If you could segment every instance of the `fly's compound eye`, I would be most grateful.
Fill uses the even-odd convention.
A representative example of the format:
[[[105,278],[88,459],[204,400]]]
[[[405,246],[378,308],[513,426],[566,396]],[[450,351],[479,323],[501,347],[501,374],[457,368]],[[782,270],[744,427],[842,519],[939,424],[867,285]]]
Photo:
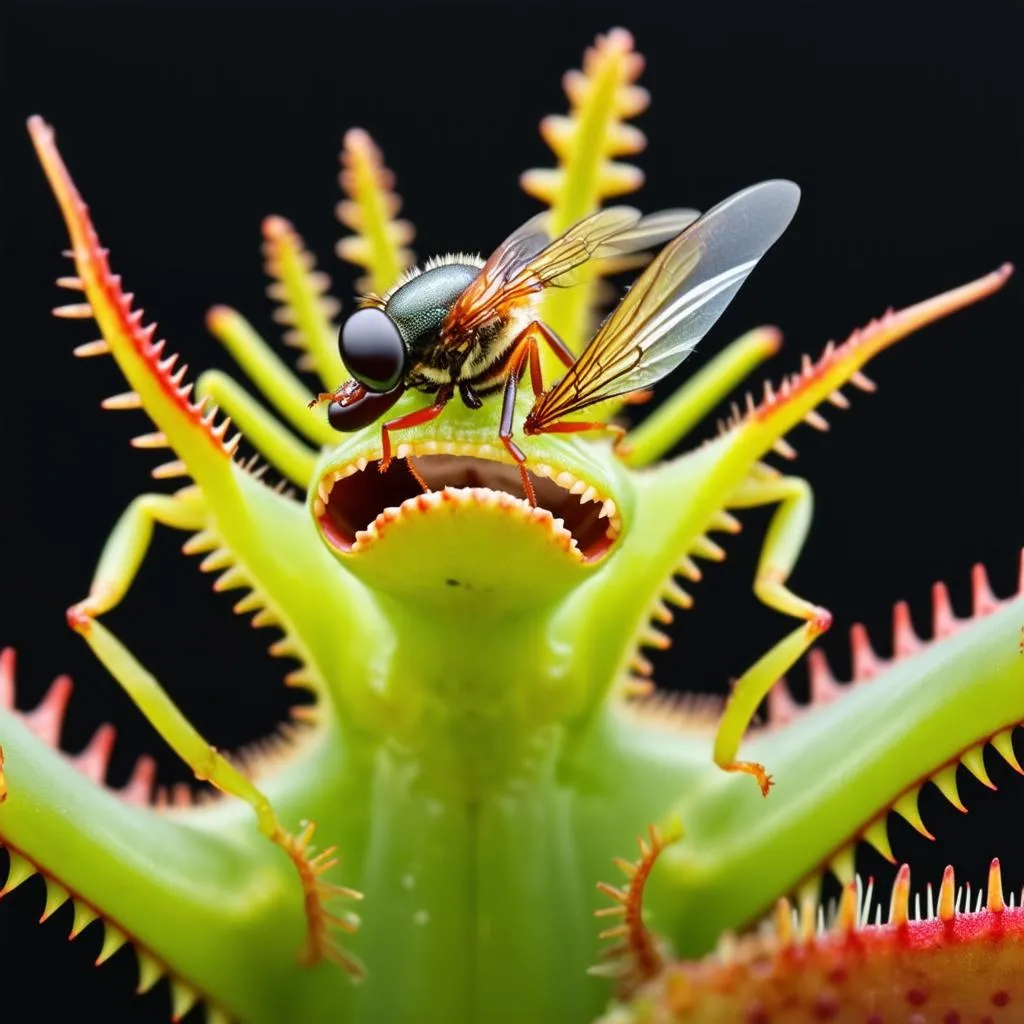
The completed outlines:
[[[342,401],[334,400],[328,406],[327,415],[330,425],[339,432],[352,432],[372,424],[392,407],[404,392],[405,388],[397,387],[389,392],[381,392],[371,391],[360,385],[354,385]]]
[[[373,392],[389,392],[400,382],[404,373],[407,355],[404,342],[396,324],[381,309],[369,308],[352,313],[343,326],[339,342],[340,355],[346,367],[355,379]]]

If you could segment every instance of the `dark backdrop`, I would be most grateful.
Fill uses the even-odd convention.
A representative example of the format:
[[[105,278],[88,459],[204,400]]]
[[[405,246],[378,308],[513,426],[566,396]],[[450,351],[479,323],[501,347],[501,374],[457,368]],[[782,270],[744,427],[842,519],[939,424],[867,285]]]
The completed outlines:
[[[688,366],[693,370],[742,329],[766,321],[783,327],[787,344],[768,372],[773,378],[890,305],[905,305],[1024,256],[1020,189],[1024,174],[1024,107],[1019,72],[1020,19],[1002,8],[974,3],[912,7],[678,4],[670,15],[640,8],[420,7],[147,10],[136,7],[6,6],[3,36],[3,404],[3,642],[19,647],[24,705],[60,670],[79,679],[65,741],[74,750],[106,719],[121,729],[115,782],[142,749],[155,751],[167,782],[188,777],[64,624],[64,609],[85,593],[102,540],[126,503],[149,482],[152,459],[127,447],[143,417],[99,412],[99,399],[121,388],[111,361],[75,362],[70,351],[91,329],[52,320],[48,309],[69,299],[51,283],[66,270],[64,230],[23,128],[29,113],[48,117],[128,285],[193,367],[227,364],[203,327],[203,311],[215,301],[231,302],[272,333],[258,249],[260,219],[271,211],[292,218],[346,299],[355,275],[334,261],[337,148],[342,130],[356,124],[372,130],[396,171],[421,255],[453,248],[486,251],[537,207],[516,188],[520,170],[552,161],[535,130],[540,116],[566,108],[558,80],[599,30],[625,23],[646,55],[653,106],[638,122],[649,136],[642,206],[710,205],[734,189],[765,177],[788,175],[805,189],[798,218]],[[837,626],[822,644],[839,670],[846,670],[849,623],[863,620],[886,653],[892,602],[908,597],[920,628],[928,629],[928,587],[947,578],[958,610],[967,609],[970,564],[985,562],[1000,595],[1014,587],[1021,540],[1022,424],[1019,406],[1024,289],[1017,279],[1000,295],[903,343],[870,367],[881,389],[838,414],[827,437],[801,427],[797,469],[816,484],[817,517],[793,586],[836,612]],[[290,699],[255,635],[176,551],[181,538],[160,533],[134,592],[110,620],[212,740],[227,748],[269,731]],[[66,949],[67,910],[41,929],[30,926],[42,903],[37,881],[6,901],[0,911],[4,1006],[16,991],[59,1020],[58,1005],[104,1008],[113,1019],[165,1019],[164,1002],[130,995],[130,956],[94,972],[95,934]],[[657,660],[659,678],[669,686],[717,692],[792,624],[758,606],[749,589],[767,515],[751,512],[725,566],[711,569],[696,590],[697,607],[677,624],[675,649]],[[932,848],[907,828],[895,827],[895,852],[924,866],[916,878],[935,880],[947,859],[978,883],[990,856],[1003,853],[1009,882],[1019,889],[1024,872],[1012,838],[1024,800],[1024,782],[997,765],[998,795],[971,781],[963,788],[973,816],[965,821],[929,795],[924,815],[940,838]],[[13,969],[47,957],[45,993]]]

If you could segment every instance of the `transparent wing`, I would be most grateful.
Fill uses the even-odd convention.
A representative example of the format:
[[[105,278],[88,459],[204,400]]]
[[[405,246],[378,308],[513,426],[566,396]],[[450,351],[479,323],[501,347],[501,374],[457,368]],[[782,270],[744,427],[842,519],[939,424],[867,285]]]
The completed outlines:
[[[601,254],[603,258],[619,255],[624,255],[658,247],[676,236],[700,217],[699,211],[692,209],[670,209],[650,214],[641,218],[632,229],[623,231],[607,241]]]
[[[800,189],[790,181],[772,180],[753,185],[721,202],[666,246],[630,289],[567,374],[537,400],[529,416],[530,426],[538,432],[566,415],[602,401],[647,387],[666,376],[682,362],[721,315],[761,257],[783,233],[798,208]]]
[[[547,211],[538,214],[528,220],[505,239],[488,259],[481,270],[480,278],[486,277],[494,283],[510,280],[521,268],[525,266],[539,253],[549,245],[551,240],[545,226],[548,218]]]
[[[631,207],[606,208],[578,222],[552,242],[543,227],[549,215],[543,213],[532,218],[510,235],[489,258],[474,281],[468,286],[449,313],[442,331],[442,340],[454,338],[506,314],[510,308],[532,294],[550,286],[566,287],[572,284],[571,272],[593,260],[610,259],[656,247],[676,235],[699,215],[694,210],[667,210],[645,217]]]

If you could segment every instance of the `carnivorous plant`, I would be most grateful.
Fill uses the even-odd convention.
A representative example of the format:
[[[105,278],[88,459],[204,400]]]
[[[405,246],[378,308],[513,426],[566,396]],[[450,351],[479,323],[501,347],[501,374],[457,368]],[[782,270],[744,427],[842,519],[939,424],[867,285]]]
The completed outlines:
[[[895,813],[927,833],[916,800],[927,783],[960,807],[959,772],[985,779],[988,746],[1018,771],[1012,732],[1024,717],[1023,598],[995,599],[977,572],[973,615],[956,618],[943,587],[936,588],[932,637],[923,639],[898,615],[892,659],[877,657],[863,632],[854,632],[852,682],[843,686],[811,651],[811,704],[796,704],[781,678],[831,625],[832,613],[786,586],[811,523],[811,486],[788,469],[795,427],[824,428],[821,406],[847,407],[850,392],[873,390],[863,366],[901,338],[1000,289],[1010,267],[872,321],[701,434],[704,415],[781,345],[775,329],[754,329],[724,349],[619,441],[600,430],[529,433],[533,391],[520,387],[509,422],[526,458],[523,477],[498,432],[502,393],[459,402],[394,434],[393,460],[382,460],[380,418],[339,434],[308,384],[237,310],[215,306],[207,322],[252,387],[216,370],[193,376],[155,330],[103,246],[45,121],[33,116],[28,130],[67,226],[74,271],[57,282],[75,296],[56,316],[97,324],[99,336],[75,338],[77,357],[113,357],[128,386],[102,404],[152,421],[131,445],[170,454],[150,472],[158,485],[132,501],[104,544],[95,575],[67,622],[215,798],[156,800],[151,763],[143,759],[124,788],[105,785],[114,733],[105,728],[78,754],[59,749],[68,680],[59,680],[34,710],[18,706],[13,650],[0,655],[0,841],[10,861],[2,896],[38,873],[46,880],[45,918],[70,901],[74,935],[102,928],[101,964],[128,946],[138,959],[140,992],[169,977],[173,1020],[204,1013],[210,1022],[569,1022],[1011,1020],[1024,1011],[1023,911],[1003,894],[997,861],[976,906],[948,873],[925,911],[912,912],[909,868],[901,868],[885,910],[853,874],[853,848],[865,841],[892,860],[886,818]],[[275,633],[269,653],[290,663],[284,682],[311,691],[268,758],[235,759],[195,729],[174,705],[174,679],[157,680],[103,621],[127,596],[156,528],[185,533],[184,550],[220,591],[238,590],[237,612]],[[540,123],[556,166],[526,172],[521,186],[545,207],[550,238],[640,186],[641,172],[626,160],[645,145],[632,120],[648,103],[630,33],[618,28],[599,38],[564,81],[569,111]],[[739,678],[723,707],[691,706],[656,691],[643,650],[668,644],[665,629],[750,507],[773,508],[753,586],[759,599],[796,623]],[[353,128],[343,139],[340,258],[362,268],[359,290],[387,298],[416,271],[393,177],[368,133]],[[263,222],[265,261],[286,342],[329,395],[350,379],[338,347],[340,307],[292,224],[273,216]],[[608,285],[595,274],[536,296],[541,318],[578,358],[597,329]],[[837,906],[818,908],[819,884],[831,872],[843,886]],[[408,417],[431,399],[408,389],[387,416]],[[546,349],[535,360],[548,388],[567,371]],[[632,394],[578,414],[613,423]],[[767,694],[767,724],[750,725]],[[237,455],[243,436],[259,461]],[[667,454],[698,432],[682,455]]]

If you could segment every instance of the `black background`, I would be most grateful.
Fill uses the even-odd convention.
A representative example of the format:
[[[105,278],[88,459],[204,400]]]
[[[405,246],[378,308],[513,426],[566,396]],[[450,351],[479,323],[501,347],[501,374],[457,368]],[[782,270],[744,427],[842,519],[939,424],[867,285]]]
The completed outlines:
[[[63,227],[23,128],[30,113],[47,116],[127,285],[192,367],[228,364],[203,327],[203,311],[216,301],[237,306],[273,337],[259,251],[259,220],[269,212],[291,217],[347,302],[355,274],[334,259],[337,148],[344,128],[366,126],[383,146],[418,232],[417,251],[487,250],[538,207],[516,188],[519,171],[553,160],[535,132],[538,118],[567,106],[558,81],[598,31],[625,23],[646,55],[653,106],[638,121],[651,143],[639,161],[648,175],[641,206],[709,205],[739,187],[769,176],[790,176],[804,188],[799,216],[690,363],[694,369],[740,331],[764,321],[782,326],[787,343],[767,372],[773,379],[867,319],[1023,258],[1024,99],[1019,72],[1020,19],[1009,6],[680,5],[667,15],[648,8],[392,7],[188,8],[7,5],[2,37],[3,323],[2,641],[20,649],[22,706],[30,705],[59,670],[77,677],[65,745],[77,750],[102,720],[116,721],[122,735],[112,777],[119,782],[140,750],[156,752],[166,782],[188,777],[64,623],[64,609],[84,594],[103,540],[121,510],[149,481],[150,456],[128,448],[127,438],[145,428],[141,413],[101,413],[98,400],[122,387],[111,360],[74,361],[70,348],[92,336],[92,327],[53,321],[48,310],[71,299],[51,282],[68,268]],[[793,587],[836,613],[836,627],[822,644],[841,675],[848,666],[846,630],[866,621],[880,651],[888,653],[891,603],[907,597],[920,629],[929,628],[928,591],[935,579],[948,579],[958,611],[967,610],[970,564],[985,562],[1000,595],[1016,586],[1022,508],[1021,329],[1024,324],[1024,282],[1016,279],[998,296],[902,343],[868,369],[881,389],[831,418],[831,434],[796,430],[797,469],[815,484],[818,510]],[[269,731],[290,700],[263,643],[177,552],[181,537],[159,534],[136,588],[109,620],[218,746],[231,747]],[[5,1019],[18,994],[35,1003],[34,1019],[60,1019],[61,1007],[102,1008],[114,1019],[165,1020],[165,1002],[131,996],[129,955],[93,972],[97,928],[66,949],[67,909],[42,928],[30,926],[43,901],[37,880],[0,906],[0,961]],[[668,687],[719,692],[791,624],[756,603],[749,587],[767,514],[750,513],[724,567],[710,568],[656,673]],[[1024,877],[1014,838],[1024,798],[1024,782],[993,763],[999,794],[967,781],[968,820],[927,794],[923,813],[940,840],[930,845],[900,823],[893,826],[895,851],[935,883],[947,859],[978,884],[990,857],[1002,853],[1008,882],[1019,889]],[[45,994],[15,969],[51,957]],[[877,857],[862,865],[884,875]]]

